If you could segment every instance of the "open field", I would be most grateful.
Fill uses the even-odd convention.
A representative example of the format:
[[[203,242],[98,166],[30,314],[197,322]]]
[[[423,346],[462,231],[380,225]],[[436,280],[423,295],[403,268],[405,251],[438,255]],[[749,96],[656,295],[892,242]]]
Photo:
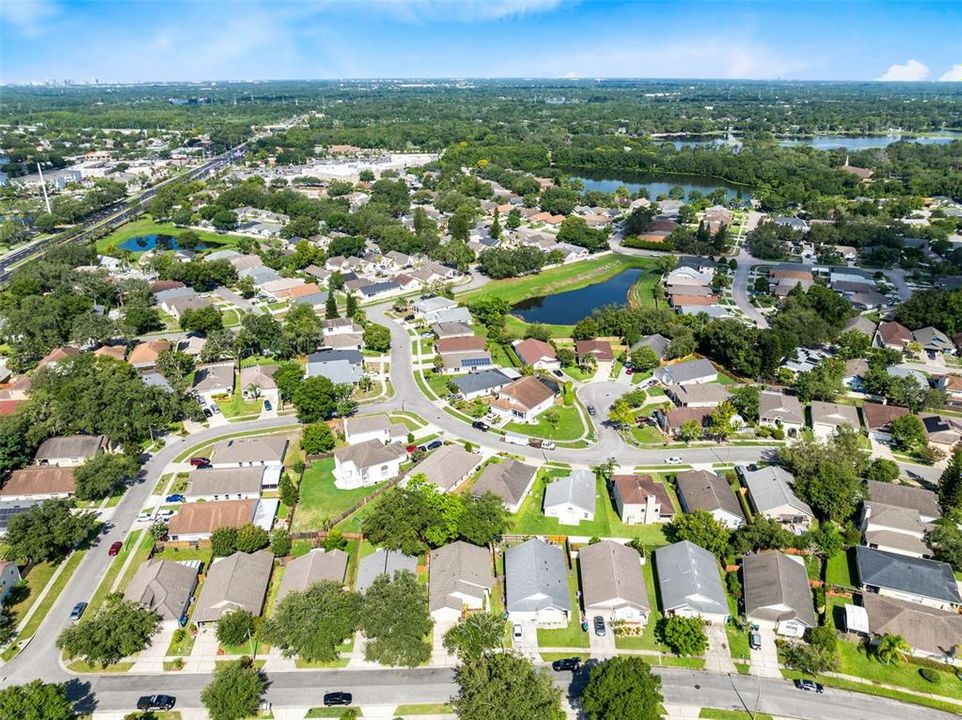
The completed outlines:
[[[176,237],[193,228],[179,227],[169,223],[157,223],[147,215],[139,219],[125,224],[113,232],[96,241],[96,248],[98,252],[105,252],[132,237],[154,234],[161,234]],[[242,236],[199,230],[194,230],[200,238],[201,242],[209,246],[215,245],[224,248],[234,247]]]

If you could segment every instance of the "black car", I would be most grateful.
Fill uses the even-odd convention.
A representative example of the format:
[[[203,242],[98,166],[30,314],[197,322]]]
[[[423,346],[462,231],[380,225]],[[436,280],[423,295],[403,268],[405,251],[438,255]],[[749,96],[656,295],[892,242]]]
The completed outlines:
[[[604,618],[601,616],[595,616],[593,619],[593,626],[595,635],[599,637],[604,637],[606,634],[606,626]]]
[[[442,442],[436,439],[427,444],[426,449],[429,450],[433,450],[442,446]]]
[[[351,693],[345,692],[333,692],[327,693],[323,696],[323,702],[324,706],[347,706],[351,704],[353,698]]]
[[[136,709],[143,711],[169,711],[175,706],[175,697],[167,695],[152,695],[150,696],[143,696],[138,699]]]
[[[809,692],[814,692],[820,694],[822,693],[824,689],[822,685],[813,681],[805,679],[795,679],[794,684],[798,689]]]
[[[477,420],[472,423],[472,427],[485,432],[489,430],[490,426],[486,423],[480,420]]]
[[[575,672],[580,668],[580,658],[574,657],[569,658],[563,658],[552,662],[552,670],[556,672],[568,671]]]
[[[587,407],[587,411],[590,416],[594,416],[596,415],[596,411],[593,405],[588,405]]]

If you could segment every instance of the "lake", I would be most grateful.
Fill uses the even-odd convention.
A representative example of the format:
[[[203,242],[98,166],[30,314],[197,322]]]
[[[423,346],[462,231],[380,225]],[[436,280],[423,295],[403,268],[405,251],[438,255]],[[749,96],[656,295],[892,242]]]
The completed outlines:
[[[612,304],[626,304],[628,291],[646,271],[640,268],[629,268],[605,281],[581,288],[552,295],[530,298],[513,306],[510,312],[527,322],[566,325],[573,325],[601,306]]]
[[[955,140],[962,139],[962,134],[951,135],[947,134],[935,136],[903,137],[899,135],[852,136],[834,135],[785,139],[778,142],[782,146],[806,145],[820,150],[831,150],[835,149],[858,150],[883,148],[902,140],[923,144],[947,144]]]
[[[179,250],[180,248],[175,237],[163,234],[148,234],[150,235],[137,236],[129,238],[118,245],[119,249],[128,250],[134,252],[144,252],[152,250],[158,247],[162,250]],[[194,249],[200,251],[209,247],[200,242]]]
[[[625,186],[633,194],[643,187],[647,189],[649,198],[654,199],[662,195],[667,196],[672,187],[682,187],[687,198],[692,191],[696,191],[704,195],[708,195],[718,188],[724,189],[729,199],[741,198],[750,199],[750,193],[747,188],[741,188],[717,179],[705,176],[660,174],[656,176],[640,176],[630,179],[607,178],[599,175],[574,177],[583,182],[585,190],[612,193],[620,186]]]

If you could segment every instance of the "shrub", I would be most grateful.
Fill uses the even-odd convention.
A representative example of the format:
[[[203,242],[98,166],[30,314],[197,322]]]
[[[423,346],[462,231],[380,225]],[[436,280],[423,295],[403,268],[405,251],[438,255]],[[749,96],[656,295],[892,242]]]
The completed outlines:
[[[772,432],[772,437],[777,440],[785,440],[785,433],[784,429],[780,428],[775,428]]]
[[[217,623],[216,636],[221,645],[228,646],[236,646],[247,641],[254,631],[254,618],[250,612],[238,609],[227,613],[220,618]]]
[[[942,678],[942,674],[940,671],[926,667],[921,667],[919,671],[920,676],[928,682],[933,683],[939,683]]]

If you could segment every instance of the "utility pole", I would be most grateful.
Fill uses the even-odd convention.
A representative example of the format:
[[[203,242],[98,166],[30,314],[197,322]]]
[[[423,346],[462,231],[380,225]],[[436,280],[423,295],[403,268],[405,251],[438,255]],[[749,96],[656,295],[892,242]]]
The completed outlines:
[[[39,176],[47,213],[51,213],[51,208],[49,199],[40,163],[38,161],[37,166]]]

